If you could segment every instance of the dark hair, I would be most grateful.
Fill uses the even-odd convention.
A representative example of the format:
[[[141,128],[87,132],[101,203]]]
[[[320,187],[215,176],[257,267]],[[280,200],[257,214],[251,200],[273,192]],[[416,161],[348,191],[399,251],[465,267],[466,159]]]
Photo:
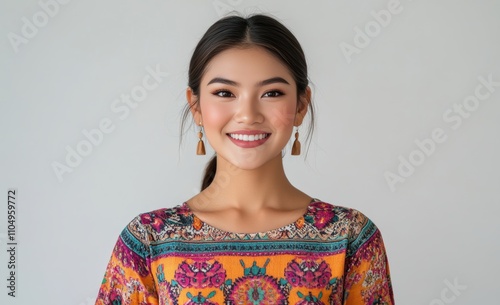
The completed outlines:
[[[296,83],[297,89],[297,98],[305,94],[308,83],[307,66],[305,56],[299,42],[291,32],[282,24],[274,18],[260,14],[256,14],[246,18],[238,16],[227,16],[220,19],[209,28],[198,43],[191,58],[189,69],[188,84],[194,95],[199,97],[201,80],[207,65],[213,57],[225,50],[236,47],[259,46],[265,48],[273,54],[287,66]],[[201,191],[210,185],[215,176],[217,158],[215,153],[206,166],[204,176],[202,180]],[[190,108],[195,106],[200,102],[199,98],[190,106],[186,104],[183,111],[181,126],[180,141],[181,143],[186,118],[189,114]],[[308,140],[314,128],[314,113],[313,104],[309,102],[311,118],[306,140]]]

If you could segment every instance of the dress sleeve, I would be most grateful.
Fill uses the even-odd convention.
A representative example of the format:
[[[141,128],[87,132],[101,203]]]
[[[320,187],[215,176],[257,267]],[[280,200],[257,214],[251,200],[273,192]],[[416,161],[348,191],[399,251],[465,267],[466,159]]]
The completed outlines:
[[[353,224],[351,228],[351,236],[346,259],[346,271],[344,279],[344,305],[370,305],[374,304],[383,305],[395,305],[389,267],[386,251],[380,230],[376,226],[370,219],[355,209],[352,215]]]
[[[158,296],[153,275],[150,269],[150,250],[148,234],[138,215],[121,232],[115,245],[105,271],[104,277],[100,287],[95,305],[135,305],[158,304]]]

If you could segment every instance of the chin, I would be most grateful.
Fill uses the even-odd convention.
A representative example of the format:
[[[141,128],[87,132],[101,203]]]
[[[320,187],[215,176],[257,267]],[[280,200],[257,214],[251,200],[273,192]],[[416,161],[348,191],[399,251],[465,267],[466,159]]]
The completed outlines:
[[[242,149],[242,152],[234,152],[228,155],[218,153],[217,156],[223,159],[223,160],[240,169],[248,170],[252,170],[257,169],[274,160],[277,158],[281,159],[282,150],[278,151],[275,156],[269,155],[269,152],[265,152],[261,150],[257,149]]]
[[[262,163],[255,162],[243,161],[239,162],[235,160],[236,161],[229,161],[232,165],[240,169],[247,170],[253,170],[258,168],[262,166],[264,164]]]

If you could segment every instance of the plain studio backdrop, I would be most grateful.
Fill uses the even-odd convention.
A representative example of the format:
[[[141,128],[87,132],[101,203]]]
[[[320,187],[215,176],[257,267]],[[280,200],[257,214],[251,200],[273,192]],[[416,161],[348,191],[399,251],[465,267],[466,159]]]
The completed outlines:
[[[1,304],[93,305],[114,245],[123,227],[139,213],[176,205],[199,192],[202,172],[213,151],[206,140],[206,156],[196,156],[197,130],[192,124],[179,151],[180,112],[185,103],[189,59],[195,46],[209,26],[232,9],[244,15],[255,13],[273,14],[294,33],[303,46],[309,66],[317,124],[307,157],[305,137],[310,115],[299,129],[303,154],[291,157],[292,134],[284,159],[286,174],[292,183],[307,194],[330,203],[359,209],[380,228],[386,245],[397,304],[497,304],[500,266],[499,220],[500,206],[499,176],[500,38],[499,1],[426,1],[422,0],[332,1],[243,1],[239,0],[179,1],[68,1],[45,0],[3,1],[0,8],[1,32],[0,190],[2,194],[0,225]],[[16,189],[16,298],[9,297],[7,194],[9,189]]]

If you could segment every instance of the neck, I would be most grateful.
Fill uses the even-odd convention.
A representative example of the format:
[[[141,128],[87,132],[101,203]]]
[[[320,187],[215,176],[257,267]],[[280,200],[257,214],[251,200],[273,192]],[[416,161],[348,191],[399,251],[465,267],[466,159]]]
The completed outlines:
[[[273,207],[277,208],[283,206],[284,199],[290,198],[291,195],[297,195],[300,191],[293,187],[286,177],[283,166],[281,154],[278,154],[275,158],[258,168],[248,170],[239,168],[230,163],[222,157],[217,156],[217,170],[213,181],[206,189],[201,192],[200,203],[209,204],[215,207],[233,208],[241,211],[254,212],[267,207]]]

